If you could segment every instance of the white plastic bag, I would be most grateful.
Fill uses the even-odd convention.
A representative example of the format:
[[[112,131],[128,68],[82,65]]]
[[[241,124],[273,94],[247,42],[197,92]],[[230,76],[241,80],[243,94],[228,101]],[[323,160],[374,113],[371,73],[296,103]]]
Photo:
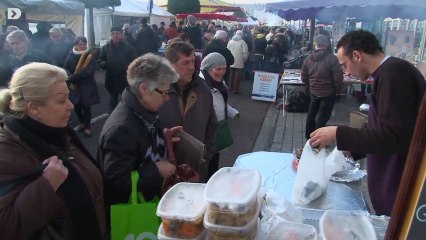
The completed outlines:
[[[263,195],[262,200],[262,204],[261,213],[262,217],[272,216],[276,215],[288,221],[302,223],[302,211],[300,207],[294,205],[278,193],[270,189]]]
[[[319,152],[312,149],[308,140],[304,147],[301,158],[299,162],[297,173],[292,195],[292,202],[297,205],[304,205],[308,204],[319,197],[324,191],[332,174],[343,169],[346,163],[343,153],[335,148],[331,154],[327,157],[327,152],[325,148],[321,149]]]
[[[322,148],[319,152],[315,153],[311,147],[308,140],[304,147],[298,167],[292,197],[292,202],[297,205],[303,205],[308,204],[312,201],[320,196],[324,190],[327,184],[328,180],[326,173],[325,160],[326,162],[326,149]]]

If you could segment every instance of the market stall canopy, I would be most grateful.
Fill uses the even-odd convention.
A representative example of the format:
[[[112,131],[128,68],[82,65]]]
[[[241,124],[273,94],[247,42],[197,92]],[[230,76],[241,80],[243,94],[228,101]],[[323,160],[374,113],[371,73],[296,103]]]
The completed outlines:
[[[287,20],[298,20],[309,19],[314,17],[322,21],[328,21],[334,19],[341,19],[347,17],[354,17],[362,19],[373,19],[389,17],[394,18],[406,18],[424,20],[426,19],[426,0],[408,0],[404,1],[400,0],[326,0],[319,1],[315,0],[291,0],[274,3],[266,3],[266,10],[277,13],[278,15]]]
[[[258,19],[259,22],[268,26],[282,26],[283,24],[283,19],[279,16],[275,14],[268,12],[263,11],[259,11],[255,10],[253,16]]]
[[[200,13],[215,12],[221,11],[222,12],[236,11],[240,10],[240,8],[235,6],[232,4],[222,1],[218,0],[200,0],[200,4],[201,10],[200,8]],[[157,3],[162,8],[167,10],[167,8],[168,0],[158,0]]]
[[[18,8],[24,13],[29,14],[40,15],[47,14],[52,15],[50,14],[65,15],[84,15],[85,5],[81,2],[77,0],[0,0],[0,9],[14,8]]]
[[[239,18],[233,15],[228,15],[216,13],[190,13],[186,14],[178,14],[177,13],[176,18],[181,19],[186,19],[188,15],[191,15],[195,16],[198,20],[219,20],[228,21],[243,22],[247,22],[247,19],[245,18]]]
[[[252,17],[248,17],[247,20],[247,22],[243,22],[242,25],[245,26],[252,26],[259,25],[259,21],[258,20],[254,20]]]
[[[149,15],[149,0],[122,0],[120,6],[115,7],[113,11],[113,15],[121,16],[138,17],[148,17]],[[152,10],[152,15],[156,16],[167,17],[174,17],[174,15],[158,6],[154,4]]]

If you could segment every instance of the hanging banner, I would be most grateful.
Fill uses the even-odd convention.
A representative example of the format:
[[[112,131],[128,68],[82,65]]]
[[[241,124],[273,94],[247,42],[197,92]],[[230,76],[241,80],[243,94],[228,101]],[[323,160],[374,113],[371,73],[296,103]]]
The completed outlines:
[[[257,100],[267,101],[271,102],[275,102],[276,100],[278,84],[279,74],[277,73],[264,72],[260,71],[255,71],[254,78],[252,94],[252,99]]]

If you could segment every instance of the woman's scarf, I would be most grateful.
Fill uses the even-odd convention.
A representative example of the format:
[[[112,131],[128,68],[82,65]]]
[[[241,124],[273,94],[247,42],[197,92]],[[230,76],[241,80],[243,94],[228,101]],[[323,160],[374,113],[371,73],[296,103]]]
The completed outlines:
[[[64,156],[49,145],[52,145],[64,147],[65,139],[66,135],[70,136],[72,141],[91,159],[93,159],[71,127],[59,128],[50,127],[43,124],[28,117],[19,118],[9,115],[4,115],[1,122],[19,136],[21,140],[31,147],[33,151],[39,155],[40,159],[40,165],[46,159],[55,155],[62,160],[64,165],[68,170],[68,177],[57,191],[63,194],[65,204],[67,208],[74,232],[74,238],[84,240],[101,239],[102,236],[95,208],[89,191],[85,183],[79,173],[71,163],[72,156]],[[38,174],[40,177],[43,172],[42,165]],[[98,165],[93,161],[94,165]]]

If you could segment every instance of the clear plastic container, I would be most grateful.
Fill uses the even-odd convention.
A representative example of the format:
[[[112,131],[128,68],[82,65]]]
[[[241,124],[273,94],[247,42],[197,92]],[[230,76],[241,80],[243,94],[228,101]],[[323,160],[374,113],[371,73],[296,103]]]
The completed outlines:
[[[205,199],[208,203],[208,209],[216,211],[227,212],[234,214],[236,218],[240,217],[246,213],[251,214],[250,210],[253,210],[253,207],[256,207],[256,202],[261,183],[261,177],[259,171],[255,169],[244,169],[229,167],[224,167],[217,171],[209,180],[205,189],[204,194]]]
[[[259,200],[258,199],[257,204],[256,211],[252,218],[243,226],[235,226],[231,224],[217,224],[210,221],[211,217],[209,216],[211,212],[207,210],[204,216],[204,226],[214,235],[220,236],[224,236],[233,235],[242,237],[245,236],[250,235],[250,232],[252,228],[256,225],[257,227],[257,222],[259,217],[261,205],[261,201]],[[256,232],[257,234],[257,229]]]
[[[237,230],[232,228],[221,227],[214,229],[208,229],[208,232],[209,240],[252,240],[256,239],[257,233],[258,233],[259,221],[258,217],[257,217],[253,219],[253,222],[246,226]]]
[[[165,195],[161,199],[157,208],[157,214],[162,220],[163,229],[164,235],[168,237],[190,239],[195,238],[204,230],[203,223],[203,218],[206,208],[206,203],[203,197],[203,193],[205,188],[205,184],[197,183],[189,183],[185,182],[177,184],[167,191]]]
[[[179,238],[169,237],[164,234],[164,231],[163,226],[161,223],[158,231],[157,236],[159,240],[182,240]],[[204,240],[206,239],[207,231],[205,230],[203,230],[197,237],[189,239],[184,239],[187,240]]]
[[[324,240],[354,240],[361,239],[376,240],[377,238],[373,227],[371,223],[367,217],[361,214],[354,212],[344,211],[330,210],[326,210],[320,219],[320,231],[322,236]]]
[[[206,215],[210,223],[218,225],[230,226],[237,227],[245,226],[250,223],[255,216],[259,216],[259,210],[260,208],[259,203],[262,200],[256,200],[252,205],[246,212],[241,214],[237,211],[230,211],[227,209],[219,208],[213,204],[209,204],[206,211]]]
[[[283,221],[271,228],[266,237],[266,240],[281,240],[285,239],[306,240],[317,240],[317,233],[315,227],[309,225],[293,222],[287,221]]]

